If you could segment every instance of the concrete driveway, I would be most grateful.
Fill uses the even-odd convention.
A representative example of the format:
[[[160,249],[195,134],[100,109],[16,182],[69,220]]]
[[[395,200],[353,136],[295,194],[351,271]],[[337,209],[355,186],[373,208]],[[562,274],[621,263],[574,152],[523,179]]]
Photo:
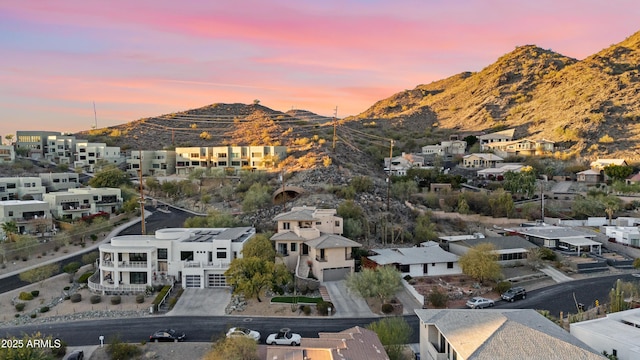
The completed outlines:
[[[183,293],[173,309],[166,314],[169,316],[186,316],[193,315],[216,316],[221,316],[225,315],[225,307],[229,304],[231,297],[231,290],[227,288],[213,288],[197,289],[187,288]]]
[[[330,296],[332,302],[336,308],[336,312],[334,317],[352,317],[356,318],[365,317],[372,317],[379,316],[372,312],[364,299],[360,296],[351,292],[346,288],[345,281],[334,281],[330,282],[324,282],[323,284],[326,288]]]

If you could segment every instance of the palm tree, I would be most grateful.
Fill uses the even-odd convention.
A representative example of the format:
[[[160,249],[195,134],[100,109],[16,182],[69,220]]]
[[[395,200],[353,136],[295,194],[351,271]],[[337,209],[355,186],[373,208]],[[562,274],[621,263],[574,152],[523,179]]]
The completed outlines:
[[[6,236],[9,241],[13,241],[13,239],[14,235],[18,233],[18,229],[17,225],[15,221],[10,221],[6,222],[3,222],[1,226]]]

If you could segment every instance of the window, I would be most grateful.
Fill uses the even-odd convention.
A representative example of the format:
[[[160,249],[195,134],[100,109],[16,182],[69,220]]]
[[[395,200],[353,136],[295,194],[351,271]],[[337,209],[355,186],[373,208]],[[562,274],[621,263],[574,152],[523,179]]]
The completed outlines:
[[[165,260],[169,259],[168,258],[168,249],[164,248],[160,248],[156,251],[158,251],[157,255],[158,259]]]
[[[147,261],[147,254],[145,253],[130,253],[129,257],[130,261]]]
[[[218,152],[217,157],[222,158],[227,158],[227,153],[219,153]]]
[[[14,213],[13,211],[9,211],[8,214],[9,217],[13,217]]]
[[[194,259],[194,255],[193,251],[181,251],[180,255],[180,259],[183,261],[187,261],[192,260]]]
[[[410,265],[398,265],[398,270],[402,273],[409,273],[410,271]]]
[[[449,269],[453,269],[454,265],[453,266],[453,262],[448,262],[447,264],[447,268]]]
[[[280,254],[285,255],[285,256],[288,255],[287,250],[287,244],[285,243],[279,243],[278,246],[277,252]]]
[[[217,251],[216,258],[221,259],[226,259],[227,257],[227,252],[225,248],[217,248]]]
[[[227,161],[219,161],[218,164],[218,166],[227,166]]]
[[[423,264],[423,272],[424,274],[428,274],[428,264]]]
[[[290,228],[290,223],[288,222],[283,222],[283,229],[285,230],[289,230]]]
[[[133,284],[146,284],[147,282],[147,273],[145,272],[131,272],[130,275],[130,283]]]
[[[290,251],[292,252],[296,252],[297,250],[297,243],[293,242],[291,243],[290,244]]]
[[[30,183],[26,183],[23,185],[27,188],[31,187],[31,184]]]
[[[340,221],[335,221],[335,226],[338,227],[340,226]]]

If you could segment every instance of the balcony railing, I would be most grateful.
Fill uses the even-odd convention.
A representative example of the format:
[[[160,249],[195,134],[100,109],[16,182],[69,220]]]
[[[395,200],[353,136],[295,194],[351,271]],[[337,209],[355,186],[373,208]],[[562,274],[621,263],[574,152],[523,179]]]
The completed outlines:
[[[118,262],[118,267],[125,268],[147,268],[148,264],[148,262],[144,261],[120,261],[122,262]]]
[[[94,292],[98,292],[103,294],[128,293],[141,293],[146,291],[147,284],[100,284],[99,279],[99,270],[88,279],[88,286],[90,290]]]
[[[326,257],[323,257],[317,256],[315,257],[316,261],[321,262],[326,262],[328,261]]]
[[[204,268],[221,269],[225,269],[229,267],[231,263],[227,262],[209,262],[189,261],[184,261],[183,264],[183,268]]]

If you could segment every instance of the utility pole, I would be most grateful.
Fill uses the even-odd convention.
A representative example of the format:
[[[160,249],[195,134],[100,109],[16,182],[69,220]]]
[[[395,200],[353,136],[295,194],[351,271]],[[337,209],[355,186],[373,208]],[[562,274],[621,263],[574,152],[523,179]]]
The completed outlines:
[[[142,235],[146,235],[145,217],[145,211],[144,206],[145,202],[143,189],[142,170],[142,151],[140,148],[139,153],[139,182],[140,200],[141,222],[141,233]]]
[[[334,111],[333,126],[333,142],[332,149],[335,154],[336,147],[337,133],[336,128],[337,130],[337,110],[338,108],[337,105]]]
[[[391,211],[390,210],[390,198],[391,178],[391,163],[393,155],[393,151],[394,141],[392,138],[390,141],[390,149],[389,160],[387,178],[387,212]]]
[[[282,198],[283,208],[283,212],[286,212],[286,200],[285,181],[284,177],[285,173],[285,169],[283,165],[281,173],[282,191]]]

